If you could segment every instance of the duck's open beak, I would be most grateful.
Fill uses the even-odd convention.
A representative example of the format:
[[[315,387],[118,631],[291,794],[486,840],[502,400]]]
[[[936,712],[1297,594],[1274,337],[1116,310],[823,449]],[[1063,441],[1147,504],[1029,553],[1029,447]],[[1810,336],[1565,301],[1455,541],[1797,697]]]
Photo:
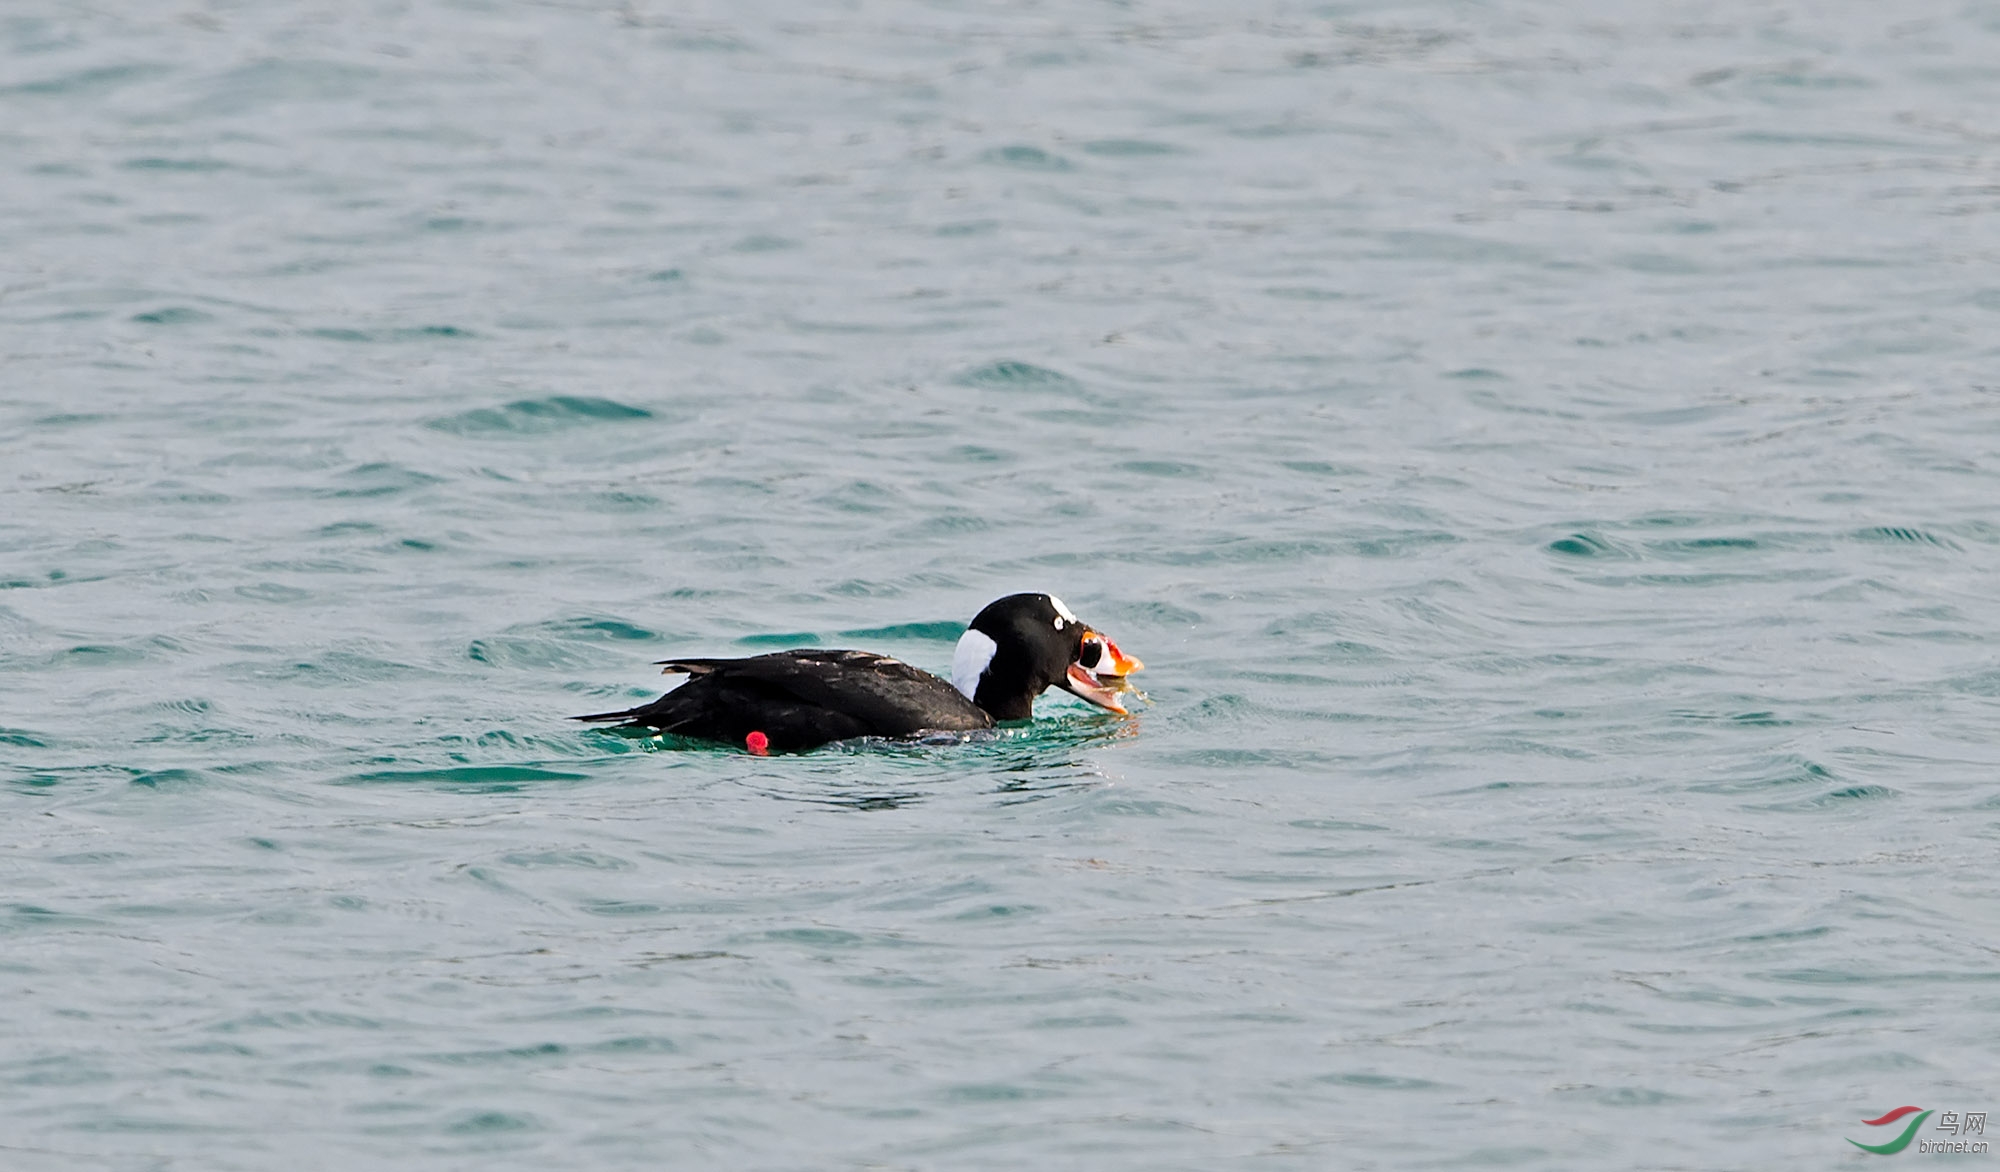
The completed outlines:
[[[1115,677],[1121,680],[1126,676],[1144,669],[1144,665],[1138,658],[1125,655],[1111,639],[1101,636],[1104,650],[1104,658],[1094,672],[1100,677]]]
[[[1066,679],[1058,685],[1073,694],[1116,714],[1125,715],[1129,713],[1119,698],[1119,693],[1130,689],[1124,677],[1143,669],[1143,662],[1126,655],[1108,638],[1093,631],[1086,633],[1084,659],[1092,661],[1092,666],[1086,667],[1083,661],[1075,662],[1068,666]],[[1091,654],[1094,641],[1096,654]]]

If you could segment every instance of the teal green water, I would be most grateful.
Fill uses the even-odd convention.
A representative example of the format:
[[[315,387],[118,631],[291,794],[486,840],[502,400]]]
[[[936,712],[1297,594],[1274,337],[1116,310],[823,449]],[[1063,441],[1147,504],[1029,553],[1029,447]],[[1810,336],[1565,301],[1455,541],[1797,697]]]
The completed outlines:
[[[1987,1111],[2000,1080],[2000,807],[1999,234],[2000,17],[1984,6],[1174,5],[493,3],[62,5],[30,0],[0,18],[0,1133],[8,1169],[528,1168],[1864,1168],[1888,1108]],[[987,744],[840,748],[789,759],[664,749],[562,719],[657,694],[652,659],[830,642],[947,669],[960,624],[991,597],[1049,589],[1147,663],[1148,706],[1127,723],[1051,698],[1034,725]]]

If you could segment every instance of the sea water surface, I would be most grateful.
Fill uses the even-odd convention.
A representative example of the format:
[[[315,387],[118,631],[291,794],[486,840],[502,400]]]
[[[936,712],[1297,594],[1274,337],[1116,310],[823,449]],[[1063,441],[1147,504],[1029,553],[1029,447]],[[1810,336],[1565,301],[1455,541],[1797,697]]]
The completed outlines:
[[[619,3],[20,0],[0,20],[0,1164],[9,1169],[1742,1168],[1870,1166],[1890,1107],[1974,1113],[2000,1105],[2000,230],[2000,12],[1985,4],[1189,3]],[[657,695],[653,659],[855,645],[942,670],[973,611],[1015,590],[1050,590],[1149,664],[1131,721],[1051,697],[1032,726],[977,745],[855,746],[771,759],[622,737],[563,719]]]

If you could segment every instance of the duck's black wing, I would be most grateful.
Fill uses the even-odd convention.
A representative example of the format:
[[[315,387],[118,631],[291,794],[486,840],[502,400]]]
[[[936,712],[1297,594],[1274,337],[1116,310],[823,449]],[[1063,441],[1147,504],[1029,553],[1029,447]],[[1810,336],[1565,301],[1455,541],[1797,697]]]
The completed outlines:
[[[617,722],[626,727],[651,728],[679,735],[742,744],[751,732],[763,732],[772,751],[795,751],[858,736],[902,737],[926,730],[961,730],[991,727],[991,718],[946,681],[894,659],[861,651],[804,649],[737,659],[675,659],[660,664],[667,673],[687,673],[689,681],[653,702],[633,709],[576,717],[590,722]]]

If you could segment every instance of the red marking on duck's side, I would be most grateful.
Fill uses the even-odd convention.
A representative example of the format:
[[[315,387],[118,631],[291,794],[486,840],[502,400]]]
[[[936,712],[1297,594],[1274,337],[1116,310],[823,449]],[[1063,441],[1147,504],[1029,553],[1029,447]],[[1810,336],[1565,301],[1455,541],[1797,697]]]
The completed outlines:
[[[764,732],[754,730],[747,734],[745,741],[748,752],[753,755],[762,756],[768,756],[769,738]]]

